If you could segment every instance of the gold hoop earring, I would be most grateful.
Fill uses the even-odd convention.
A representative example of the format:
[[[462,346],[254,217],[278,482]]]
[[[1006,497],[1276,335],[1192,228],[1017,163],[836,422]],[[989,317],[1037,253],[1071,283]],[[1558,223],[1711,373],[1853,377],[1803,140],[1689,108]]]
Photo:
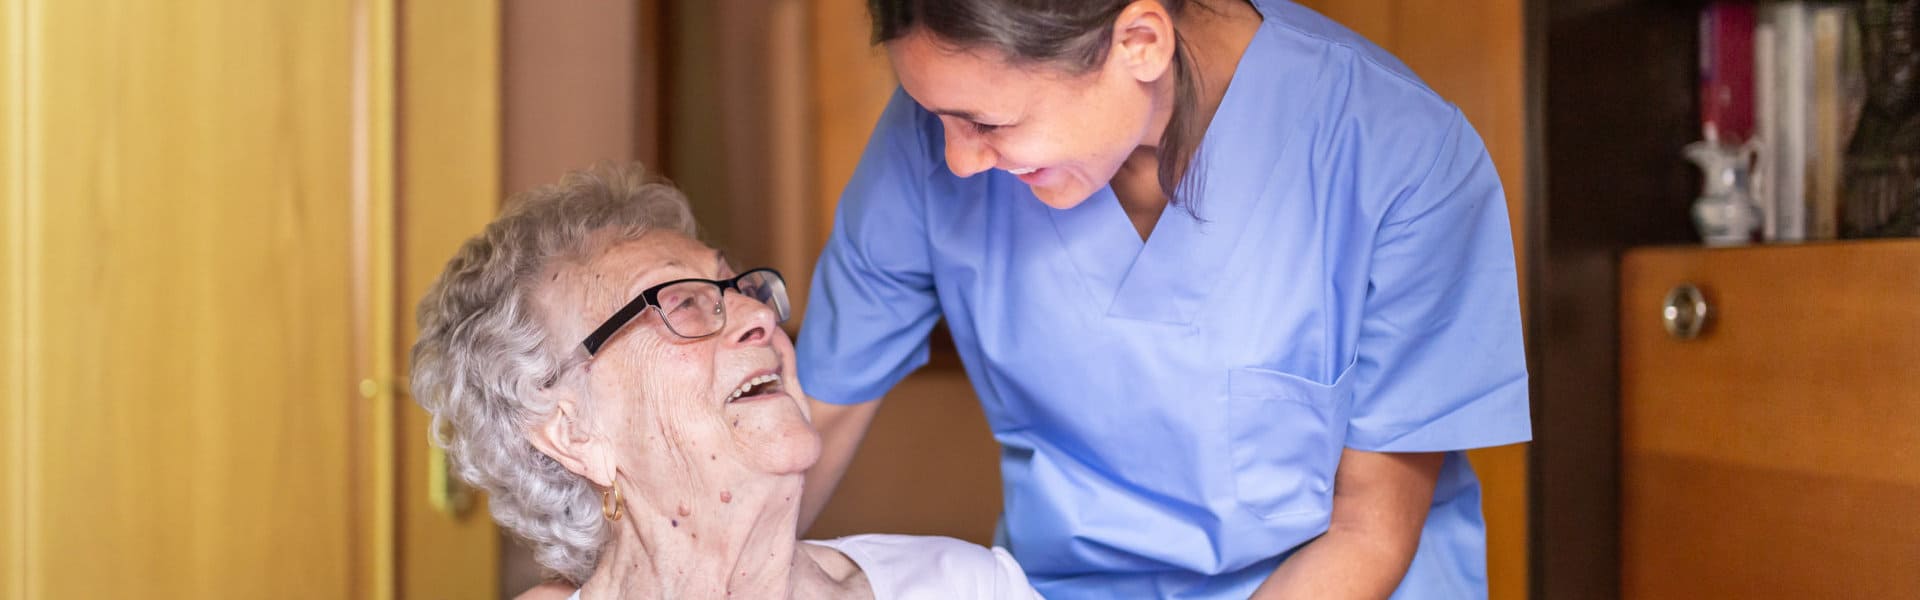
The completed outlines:
[[[623,497],[617,487],[617,481],[616,484],[601,492],[603,515],[608,521],[615,522],[619,521],[623,515],[624,511]]]

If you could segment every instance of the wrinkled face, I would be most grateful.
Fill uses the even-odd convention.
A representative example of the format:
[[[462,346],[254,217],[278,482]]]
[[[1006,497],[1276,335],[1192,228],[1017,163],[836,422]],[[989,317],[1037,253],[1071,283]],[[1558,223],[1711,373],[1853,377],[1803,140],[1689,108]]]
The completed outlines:
[[[564,374],[559,384],[579,391],[593,426],[611,442],[614,463],[624,475],[658,483],[706,480],[740,474],[790,474],[802,472],[818,458],[820,442],[791,386],[793,345],[768,306],[729,289],[724,295],[726,322],[717,334],[697,339],[682,338],[669,331],[656,308],[648,308],[607,341],[593,360]],[[553,330],[567,340],[582,339],[620,307],[653,285],[685,278],[725,280],[736,275],[717,251],[680,233],[660,231],[610,248],[587,264],[557,267],[537,298]]]
[[[997,51],[957,49],[920,29],[885,44],[903,89],[926,109],[939,115],[943,126],[947,166],[956,176],[967,177],[995,167],[1018,175],[1044,204],[1058,209],[1072,208],[1108,184],[1127,157],[1138,147],[1158,143],[1151,137],[1156,106],[1152,81],[1143,81],[1111,52],[1104,64],[1086,73],[1072,74],[1055,67],[1013,64]]]

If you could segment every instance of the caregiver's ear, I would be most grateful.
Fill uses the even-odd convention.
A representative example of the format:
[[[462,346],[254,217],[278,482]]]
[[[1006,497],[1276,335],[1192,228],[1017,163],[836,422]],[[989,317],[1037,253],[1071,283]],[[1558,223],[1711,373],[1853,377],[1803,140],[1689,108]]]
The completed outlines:
[[[1121,60],[1120,66],[1135,79],[1142,82],[1156,81],[1169,73],[1175,47],[1174,22],[1162,3],[1157,0],[1136,0],[1125,7],[1115,19],[1113,37],[1113,47],[1108,60]]]
[[[557,407],[544,421],[535,425],[527,434],[530,442],[537,450],[553,459],[569,471],[585,478],[602,488],[612,485],[615,473],[614,452],[607,440],[581,418],[573,395],[559,387],[535,393],[552,395]]]

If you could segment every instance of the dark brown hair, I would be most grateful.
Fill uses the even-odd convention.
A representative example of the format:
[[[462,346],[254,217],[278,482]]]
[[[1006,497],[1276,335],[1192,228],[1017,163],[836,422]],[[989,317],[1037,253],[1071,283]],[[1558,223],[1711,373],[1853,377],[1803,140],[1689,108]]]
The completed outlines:
[[[1116,18],[1134,0],[868,0],[874,44],[881,44],[901,38],[919,27],[944,42],[963,48],[991,48],[1017,61],[1054,65],[1074,74],[1088,73],[1106,62]],[[1174,33],[1173,69],[1175,78],[1173,112],[1159,142],[1158,184],[1168,200],[1194,214],[1192,199],[1181,193],[1183,182],[1206,126],[1198,120],[1199,80],[1179,32]],[[1159,0],[1175,18],[1189,2],[1185,0]]]

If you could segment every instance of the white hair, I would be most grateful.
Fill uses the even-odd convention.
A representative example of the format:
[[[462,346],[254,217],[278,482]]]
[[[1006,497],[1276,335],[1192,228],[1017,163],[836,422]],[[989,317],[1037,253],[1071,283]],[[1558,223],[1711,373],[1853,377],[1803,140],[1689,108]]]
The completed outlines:
[[[669,183],[648,175],[642,166],[603,165],[567,174],[558,184],[543,186],[516,197],[504,213],[463,245],[422,300],[417,313],[420,335],[412,350],[411,386],[418,403],[432,415],[432,438],[445,449],[459,477],[488,494],[494,520],[530,545],[539,563],[578,585],[594,572],[607,531],[596,486],[531,446],[527,434],[554,414],[556,405],[535,392],[541,384],[558,376],[578,340],[555,340],[544,327],[533,300],[541,274],[563,261],[583,264],[607,248],[660,229],[695,236],[695,224],[685,197]]]

